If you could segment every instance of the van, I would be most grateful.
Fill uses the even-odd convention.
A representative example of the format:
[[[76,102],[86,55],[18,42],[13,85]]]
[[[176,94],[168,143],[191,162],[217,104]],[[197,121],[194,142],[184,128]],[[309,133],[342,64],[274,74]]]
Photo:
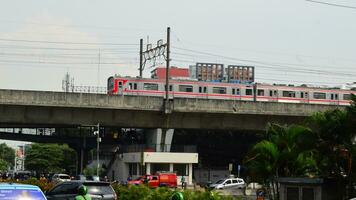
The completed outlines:
[[[212,189],[224,189],[241,188],[245,188],[245,181],[243,179],[239,178],[225,178],[227,179],[223,179],[219,180],[213,184],[212,183],[209,187]]]

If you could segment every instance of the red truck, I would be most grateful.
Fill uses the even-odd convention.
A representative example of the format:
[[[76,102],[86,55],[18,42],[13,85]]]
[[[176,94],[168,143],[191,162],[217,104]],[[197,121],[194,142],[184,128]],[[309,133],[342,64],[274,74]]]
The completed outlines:
[[[129,185],[135,185],[146,184],[151,188],[155,188],[163,186],[172,188],[176,188],[177,186],[177,177],[175,173],[164,173],[160,172],[162,173],[158,173],[155,175],[145,175],[141,176],[134,180],[128,182]]]

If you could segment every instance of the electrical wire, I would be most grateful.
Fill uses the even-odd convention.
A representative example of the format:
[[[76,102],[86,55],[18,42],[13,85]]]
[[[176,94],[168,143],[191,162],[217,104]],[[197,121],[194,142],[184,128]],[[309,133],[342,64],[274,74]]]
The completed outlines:
[[[296,64],[284,63],[274,63],[263,61],[252,60],[246,59],[242,59],[231,57],[216,54],[205,52],[176,47],[173,48],[177,49],[195,53],[206,55],[214,57],[217,57],[221,59],[232,60],[242,62],[252,63],[256,64],[260,64],[261,67],[266,68],[272,69],[276,68],[280,69],[284,69],[288,66],[289,66],[288,70],[294,69],[292,70],[319,73],[326,73],[335,75],[336,74],[343,76],[356,76],[356,74],[354,74],[347,72],[339,72],[323,70],[318,70],[310,69],[310,67],[314,67],[316,66],[308,66]],[[309,67],[308,69],[290,67],[290,65],[299,66]]]
[[[122,46],[139,46],[139,44],[129,43],[95,43],[91,43],[85,42],[87,43],[81,42],[75,42],[51,41],[44,41],[32,40],[14,39],[8,39],[0,38],[0,41],[17,42],[37,43],[57,44],[67,44],[84,45],[105,45]]]
[[[340,7],[345,8],[352,9],[356,9],[356,7],[352,6],[345,5],[332,3],[328,2],[321,1],[311,0],[304,0],[306,1],[314,3],[322,4],[330,6]]]

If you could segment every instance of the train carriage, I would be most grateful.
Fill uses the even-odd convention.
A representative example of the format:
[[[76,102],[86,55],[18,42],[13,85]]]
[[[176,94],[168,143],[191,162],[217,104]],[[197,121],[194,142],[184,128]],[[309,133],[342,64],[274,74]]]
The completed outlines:
[[[281,102],[288,103],[301,103],[320,104],[343,105],[350,105],[351,93],[356,94],[356,91],[337,89],[320,88],[296,86],[287,86],[263,84],[240,84],[232,83],[210,82],[205,82],[190,80],[179,80],[171,79],[169,87],[169,98],[189,98],[212,99],[223,99],[247,101]],[[164,80],[156,79],[139,78],[129,77],[113,76],[108,79],[108,94],[113,95],[155,96],[165,98],[166,85]]]

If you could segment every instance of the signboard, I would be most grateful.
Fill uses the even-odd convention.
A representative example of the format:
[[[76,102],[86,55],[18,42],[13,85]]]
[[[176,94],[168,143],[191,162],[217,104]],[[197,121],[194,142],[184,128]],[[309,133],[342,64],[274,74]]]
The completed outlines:
[[[229,165],[229,171],[231,172],[233,169],[233,164],[231,162]]]

